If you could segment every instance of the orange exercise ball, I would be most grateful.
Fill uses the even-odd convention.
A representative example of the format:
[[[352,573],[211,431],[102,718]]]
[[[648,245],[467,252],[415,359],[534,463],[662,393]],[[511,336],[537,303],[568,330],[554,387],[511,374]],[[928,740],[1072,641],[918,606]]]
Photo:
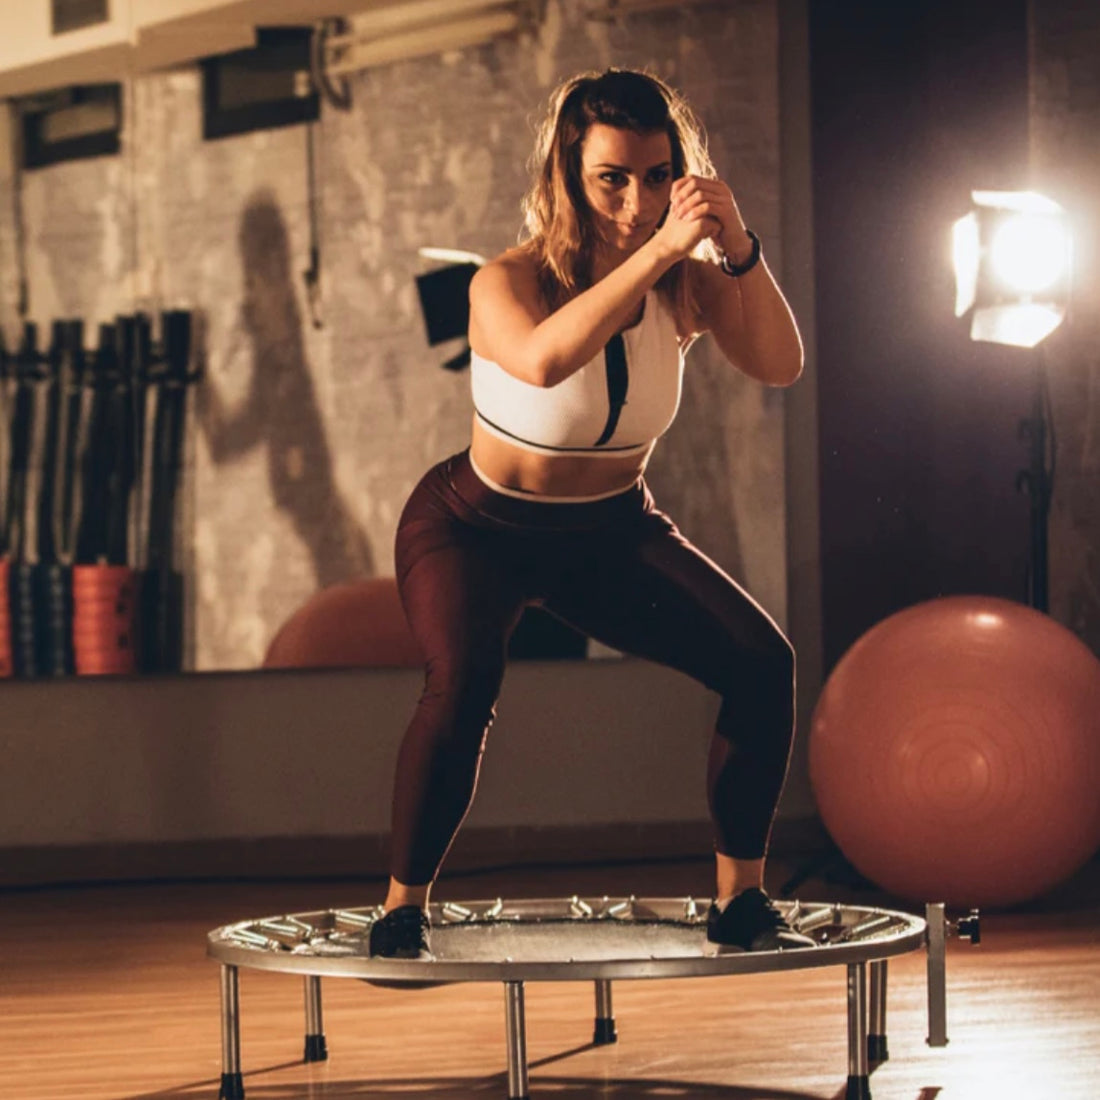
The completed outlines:
[[[263,662],[265,668],[421,667],[423,656],[409,628],[394,577],[380,577],[329,586],[315,593],[286,620],[270,643]]]
[[[892,894],[919,902],[940,901],[959,906],[1009,906],[1037,897],[1072,874],[1100,847],[1100,661],[1073,633],[1033,609],[1001,598],[943,597],[910,607],[878,623],[855,643],[832,671],[814,712],[809,742],[810,779],[823,823],[842,853],[862,874]]]

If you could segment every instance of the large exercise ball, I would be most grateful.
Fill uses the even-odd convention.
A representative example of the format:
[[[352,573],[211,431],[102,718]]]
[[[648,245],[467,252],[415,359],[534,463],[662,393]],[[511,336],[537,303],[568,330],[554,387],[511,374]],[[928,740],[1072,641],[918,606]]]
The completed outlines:
[[[314,593],[279,629],[269,645],[262,665],[266,668],[422,667],[424,659],[408,625],[394,577],[381,577],[332,585]]]
[[[856,642],[831,672],[814,713],[809,743],[810,778],[823,823],[843,854],[862,874],[893,894],[919,902],[940,901],[963,906],[1007,906],[1037,897],[1073,873],[1100,847],[1100,661],[1076,636],[1045,615],[1011,601],[986,597],[945,597],[912,606],[880,622]]]

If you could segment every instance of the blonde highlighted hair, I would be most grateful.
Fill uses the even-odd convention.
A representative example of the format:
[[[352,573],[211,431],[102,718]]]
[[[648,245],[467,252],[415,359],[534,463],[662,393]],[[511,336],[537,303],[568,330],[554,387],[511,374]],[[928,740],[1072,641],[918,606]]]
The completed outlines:
[[[658,77],[643,71],[612,68],[602,73],[586,72],[563,82],[552,95],[547,113],[539,130],[530,164],[532,181],[523,204],[525,219],[521,247],[535,257],[542,296],[551,311],[592,285],[593,256],[600,238],[581,181],[581,148],[590,125],[599,123],[644,134],[665,131],[671,146],[673,179],[689,174],[713,179],[717,175],[708,155],[704,130],[684,98]],[[694,316],[696,310],[687,277],[686,265],[680,261],[661,277],[656,287],[682,316]],[[705,240],[696,253],[717,259],[713,243]]]

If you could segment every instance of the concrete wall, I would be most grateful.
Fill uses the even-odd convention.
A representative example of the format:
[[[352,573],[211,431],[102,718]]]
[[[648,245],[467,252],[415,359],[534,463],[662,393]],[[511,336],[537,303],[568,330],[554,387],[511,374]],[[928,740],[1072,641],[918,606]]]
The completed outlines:
[[[266,874],[379,873],[384,870],[393,766],[400,737],[419,690],[420,674],[403,670],[208,675],[203,677],[6,685],[0,744],[0,882],[31,882],[78,878]],[[485,757],[478,797],[448,866],[517,860],[708,854],[709,842],[704,786],[706,750],[716,710],[716,698],[678,674],[627,661],[517,663],[510,671]],[[799,820],[807,813],[793,788],[782,812],[785,820]]]
[[[393,533],[405,498],[425,468],[467,445],[472,411],[468,375],[439,369],[457,347],[428,348],[414,285],[415,275],[435,265],[417,256],[420,246],[463,248],[493,255],[516,241],[533,127],[553,86],[571,73],[614,65],[647,66],[683,90],[708,128],[712,156],[781,273],[778,5],[771,0],[685,3],[674,11],[629,15],[611,23],[589,19],[583,0],[549,0],[536,33],[452,53],[371,68],[350,77],[351,109],[324,106],[320,123],[203,141],[201,78],[196,66],[126,80],[121,155],[63,164],[25,174],[21,199],[30,318],[46,333],[52,318],[82,317],[89,327],[123,312],[191,309],[202,324],[198,358],[205,371],[192,411],[178,559],[187,577],[189,667],[199,670],[256,668],[278,626],[318,588],[354,577],[391,574]],[[783,396],[739,376],[704,339],[690,353],[680,418],[658,448],[649,473],[658,501],[701,548],[739,579],[780,622],[786,622]],[[17,248],[11,175],[0,172],[0,324],[13,344],[18,328]],[[311,213],[316,217],[320,263],[318,295],[311,298],[302,275],[310,265]]]
[[[78,838],[104,844],[272,836],[351,836],[388,830],[391,781],[398,743],[419,692],[420,672],[382,669],[347,672],[293,672],[94,682],[76,680],[56,685],[6,684],[2,743],[5,762],[0,789],[0,847],[68,844]],[[706,819],[701,799],[702,767],[715,705],[706,693],[678,674],[617,662],[526,662],[510,670],[486,756],[482,793],[468,823],[473,826],[612,824],[630,820],[679,821]]]

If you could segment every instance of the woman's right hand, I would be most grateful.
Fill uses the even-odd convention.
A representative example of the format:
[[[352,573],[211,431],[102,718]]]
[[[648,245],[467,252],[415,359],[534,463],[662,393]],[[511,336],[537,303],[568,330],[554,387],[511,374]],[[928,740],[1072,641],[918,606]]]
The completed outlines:
[[[715,217],[690,210],[686,218],[678,216],[670,206],[665,215],[661,227],[654,233],[654,240],[678,260],[690,255],[699,243],[718,234],[722,227],[721,222]]]

